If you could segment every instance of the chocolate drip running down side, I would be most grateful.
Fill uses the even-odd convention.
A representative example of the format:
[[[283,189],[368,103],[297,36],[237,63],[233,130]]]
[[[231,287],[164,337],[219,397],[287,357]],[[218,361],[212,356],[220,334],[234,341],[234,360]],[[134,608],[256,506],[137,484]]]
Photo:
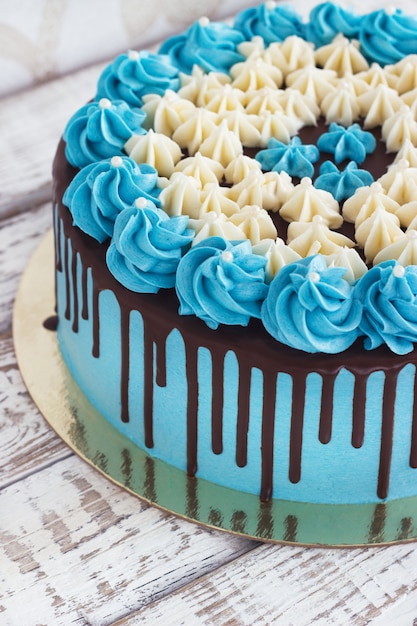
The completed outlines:
[[[247,461],[247,441],[250,416],[250,390],[253,369],[259,369],[263,378],[263,396],[261,445],[262,469],[261,499],[266,502],[272,497],[275,456],[274,445],[274,432],[279,426],[280,407],[276,405],[276,380],[283,372],[293,379],[289,479],[293,483],[300,481],[302,472],[303,428],[306,383],[309,373],[318,373],[323,379],[319,439],[324,445],[332,439],[334,381],[341,369],[346,369],[355,379],[352,413],[352,447],[362,447],[365,427],[366,383],[373,372],[382,371],[385,375],[385,390],[382,411],[382,427],[377,495],[380,499],[388,496],[393,439],[393,412],[398,374],[407,363],[417,363],[415,353],[404,358],[382,347],[370,352],[364,351],[359,341],[342,355],[305,354],[279,344],[267,334],[260,321],[252,320],[247,328],[222,326],[216,331],[211,330],[200,320],[191,316],[178,316],[178,302],[174,290],[162,290],[157,294],[137,294],[126,289],[115,280],[108,270],[105,262],[106,244],[99,244],[72,225],[72,217],[62,203],[62,195],[76,171],[66,161],[62,141],[54,162],[55,199],[56,215],[54,220],[57,238],[64,237],[64,260],[58,244],[56,251],[57,272],[64,272],[66,288],[65,316],[72,320],[73,330],[77,332],[79,315],[91,317],[92,333],[92,353],[97,358],[100,353],[100,326],[98,302],[101,291],[108,289],[114,293],[121,309],[121,404],[121,420],[129,421],[129,375],[135,356],[130,354],[131,311],[139,311],[143,319],[145,352],[144,359],[145,392],[144,413],[145,445],[151,449],[153,445],[153,385],[165,386],[166,382],[165,347],[168,336],[175,328],[179,331],[185,343],[188,393],[187,422],[187,464],[189,476],[194,476],[198,469],[198,441],[197,422],[199,395],[198,362],[198,348],[206,348],[211,355],[213,391],[212,410],[212,449],[215,454],[222,452],[223,388],[223,375],[226,347],[236,355],[239,372],[236,466],[243,467]],[[411,465],[415,467],[417,455],[417,419],[414,405],[414,427],[410,433]],[[88,273],[92,277],[92,306],[90,311],[86,302]],[[77,270],[78,262],[70,262],[70,258],[80,260],[82,271]],[[76,293],[80,282],[82,303]]]

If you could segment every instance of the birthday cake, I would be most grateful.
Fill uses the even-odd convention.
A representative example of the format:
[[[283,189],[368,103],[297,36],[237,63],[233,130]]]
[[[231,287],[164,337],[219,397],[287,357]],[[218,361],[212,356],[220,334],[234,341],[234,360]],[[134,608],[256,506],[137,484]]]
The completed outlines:
[[[157,53],[130,51],[117,57],[100,75],[95,98],[77,111],[67,124],[54,161],[54,215],[58,341],[63,360],[84,395],[119,432],[150,455],[188,474],[243,493],[257,494],[264,503],[274,499],[319,503],[366,503],[417,495],[417,404],[416,400],[417,270],[417,21],[398,10],[380,10],[360,16],[327,2],[315,7],[306,22],[289,6],[269,2],[240,12],[230,24],[201,19],[180,35],[166,39]]]

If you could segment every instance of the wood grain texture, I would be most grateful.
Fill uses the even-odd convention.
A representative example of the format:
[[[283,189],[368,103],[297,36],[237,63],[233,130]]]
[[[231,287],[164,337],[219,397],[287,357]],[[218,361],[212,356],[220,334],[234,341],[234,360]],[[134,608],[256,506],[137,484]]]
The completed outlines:
[[[52,214],[51,201],[39,206],[35,206],[30,212],[22,213],[0,221],[0,329],[0,333],[11,330],[13,304],[21,275],[40,239],[51,226]]]
[[[226,624],[244,626],[271,624],[294,626],[326,625],[330,624],[356,626],[371,624],[402,624],[412,626],[417,616],[417,585],[410,572],[417,569],[417,548],[412,544],[393,548],[329,550],[264,545],[234,561],[233,568],[226,565],[195,583],[174,593],[126,618],[117,622],[117,626],[131,626],[138,624],[167,624],[205,626],[222,626]],[[402,607],[407,606],[407,617],[401,622]],[[383,621],[390,614],[396,618],[391,621]],[[169,622],[169,616],[175,616],[175,620]]]
[[[51,194],[51,168],[55,150],[66,123],[74,112],[95,95],[96,82],[103,65],[99,64],[40,86],[34,89],[0,100],[0,116],[2,132],[0,146],[0,216],[6,216],[29,209],[38,204],[47,200]]]
[[[104,626],[195,580],[256,546],[255,542],[206,530],[149,506],[120,489],[76,457],[71,457],[0,491],[1,522],[0,527],[0,624],[5,625],[86,623]],[[36,622],[33,612],[33,600],[36,596]]]

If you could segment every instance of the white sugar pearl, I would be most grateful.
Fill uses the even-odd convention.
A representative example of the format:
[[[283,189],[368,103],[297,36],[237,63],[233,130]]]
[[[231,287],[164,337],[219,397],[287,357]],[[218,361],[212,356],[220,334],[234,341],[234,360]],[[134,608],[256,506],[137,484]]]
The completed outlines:
[[[134,61],[139,59],[139,54],[137,51],[131,50],[128,52],[128,56],[129,60],[130,60]]]
[[[147,201],[144,197],[140,197],[135,200],[135,207],[139,209],[143,209],[147,207]]]
[[[314,283],[316,283],[320,281],[320,274],[317,272],[313,271],[308,274],[308,278]]]
[[[111,158],[111,164],[112,166],[117,168],[122,166],[123,162],[122,158],[119,156],[115,156]]]
[[[227,251],[222,252],[221,257],[223,261],[228,262],[232,262],[234,258],[232,253],[233,252],[225,250]]]
[[[399,278],[403,277],[405,273],[405,269],[402,265],[398,264],[396,264],[393,269],[392,272],[395,277]]]
[[[100,108],[105,109],[111,108],[111,101],[107,98],[101,98],[98,103]]]
[[[210,21],[208,17],[206,16],[202,16],[198,21],[198,22],[201,27],[206,27],[209,25]]]

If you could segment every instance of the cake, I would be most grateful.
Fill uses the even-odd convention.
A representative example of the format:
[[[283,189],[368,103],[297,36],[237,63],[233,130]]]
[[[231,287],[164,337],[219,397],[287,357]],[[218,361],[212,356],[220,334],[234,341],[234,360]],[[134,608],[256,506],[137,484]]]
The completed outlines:
[[[117,57],[99,76],[96,96],[69,119],[54,161],[54,215],[58,344],[64,363],[83,394],[115,429],[149,455],[187,474],[240,493],[256,494],[264,503],[274,500],[331,504],[379,503],[417,495],[417,409],[415,380],[417,352],[417,21],[398,10],[380,10],[360,16],[327,2],[315,7],[306,22],[289,6],[270,2],[242,11],[232,22],[221,23],[202,18],[181,34],[166,40],[157,53],[130,51]]]

